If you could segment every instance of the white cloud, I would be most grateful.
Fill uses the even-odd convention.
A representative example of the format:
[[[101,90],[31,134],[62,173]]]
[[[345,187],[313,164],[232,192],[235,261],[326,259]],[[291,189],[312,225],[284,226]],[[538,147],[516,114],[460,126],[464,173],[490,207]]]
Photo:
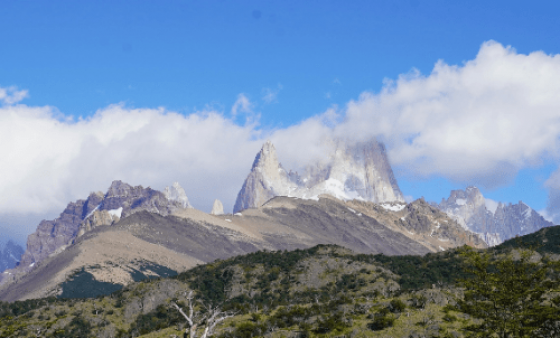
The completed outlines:
[[[28,91],[26,90],[19,90],[14,86],[10,86],[12,87],[4,88],[0,88],[0,102],[1,102],[6,105],[11,105],[19,102],[28,97]]]
[[[499,202],[493,200],[486,197],[484,198],[485,202],[485,205],[487,209],[493,213],[495,213],[499,204]]]
[[[105,190],[114,179],[159,189],[179,180],[195,207],[208,211],[216,197],[222,200],[226,209],[231,210],[237,194],[263,141],[270,138],[275,144],[281,161],[286,169],[296,169],[324,157],[325,140],[333,136],[360,140],[376,136],[386,143],[392,164],[416,176],[440,175],[450,179],[479,185],[496,186],[507,183],[521,168],[537,165],[545,157],[559,158],[560,109],[560,56],[535,52],[524,56],[493,41],[483,44],[476,58],[461,65],[448,65],[440,60],[426,77],[414,71],[386,84],[379,93],[366,92],[342,109],[334,107],[323,113],[286,128],[271,130],[258,129],[258,119],[240,126],[235,120],[239,114],[254,115],[253,105],[245,94],[240,94],[231,109],[231,119],[212,109],[185,116],[163,109],[132,109],[118,104],[100,110],[91,118],[72,122],[60,116],[54,108],[13,105],[28,93],[11,88],[0,90],[0,98],[5,104],[0,110],[0,153],[5,164],[0,169],[0,214],[59,213],[69,201],[86,197],[90,191]],[[552,176],[548,183],[551,192],[548,213],[560,215],[560,180]],[[37,224],[28,224],[29,231],[33,231]]]
[[[19,241],[35,229],[40,218],[52,219],[62,212],[68,202],[86,198],[91,191],[105,192],[113,180],[119,179],[133,185],[149,186],[160,190],[176,180],[184,187],[192,204],[201,210],[209,211],[215,198],[221,199],[227,211],[232,209],[237,194],[250,170],[254,157],[266,139],[273,139],[281,152],[281,160],[290,165],[297,165],[321,152],[319,140],[331,130],[325,125],[334,115],[330,113],[304,121],[300,124],[284,129],[266,131],[257,129],[255,124],[240,125],[216,111],[203,111],[186,116],[162,109],[133,109],[120,104],[112,105],[98,111],[90,118],[73,121],[51,107],[33,107],[21,105],[0,107],[0,153],[4,164],[0,169],[0,235],[16,236]],[[239,110],[248,109],[244,96],[240,96]],[[15,223],[20,224],[16,233]]]
[[[160,189],[176,180],[182,184],[191,198],[200,205],[211,205],[212,198],[221,198],[231,205],[231,197],[241,185],[261,144],[258,133],[252,126],[240,126],[216,112],[210,111],[185,116],[159,109],[130,109],[120,105],[113,105],[99,111],[91,118],[74,122],[58,120],[52,108],[20,105],[0,108],[0,150],[4,164],[0,170],[0,213],[19,213],[60,211],[69,201],[85,197],[92,191],[105,190],[114,179],[121,179],[132,184],[140,184]]]
[[[336,128],[337,135],[355,135],[358,139],[376,135],[387,144],[392,162],[407,169],[409,173],[420,176],[441,175],[457,181],[472,182],[490,187],[508,183],[520,168],[538,164],[546,156],[558,157],[560,125],[560,55],[547,55],[542,52],[534,52],[527,55],[519,54],[513,48],[491,41],[482,45],[476,58],[461,65],[449,65],[439,60],[430,75],[425,76],[416,71],[401,76],[395,81],[388,81],[379,94],[365,92],[358,99],[349,103],[344,111],[345,121]]]
[[[560,168],[550,176],[550,178],[545,182],[545,186],[548,190],[548,199],[547,206],[544,212],[539,211],[545,219],[549,220],[555,224],[560,224]]]
[[[536,212],[538,213],[546,220],[553,223],[555,222],[554,217],[554,215],[550,215],[547,210],[548,209],[543,209]],[[557,224],[558,224],[558,222],[554,223]]]
[[[245,94],[242,93],[238,95],[237,99],[232,107],[231,112],[231,113],[234,118],[240,113],[252,113],[252,109],[253,105],[252,104]]]
[[[279,83],[276,89],[267,88],[263,88],[262,91],[263,95],[262,99],[266,104],[277,103],[277,98],[279,93],[283,88],[284,87],[280,84]]]

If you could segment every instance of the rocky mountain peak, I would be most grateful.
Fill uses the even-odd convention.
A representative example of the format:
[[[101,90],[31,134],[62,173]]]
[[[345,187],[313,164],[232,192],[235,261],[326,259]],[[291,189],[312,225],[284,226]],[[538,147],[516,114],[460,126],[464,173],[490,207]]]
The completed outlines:
[[[234,206],[234,213],[250,208],[259,207],[275,196],[288,196],[291,190],[294,190],[296,187],[278,161],[274,145],[269,141],[267,141],[256,156],[250,173],[245,181]]]
[[[105,197],[114,197],[129,196],[133,188],[132,186],[119,180],[114,180],[105,195]]]
[[[450,197],[446,200],[442,198],[442,203],[449,205],[454,205],[459,206],[468,205],[472,208],[478,208],[485,205],[485,200],[482,194],[478,188],[474,186],[470,186],[463,190],[451,190]]]
[[[60,251],[73,242],[76,237],[98,226],[105,226],[112,225],[120,219],[142,210],[166,216],[176,209],[190,207],[185,193],[178,183],[174,184],[166,189],[167,195],[157,190],[140,186],[132,186],[119,180],[113,181],[105,194],[98,192],[91,193],[86,200],[79,200],[69,203],[62,213],[55,220],[43,220],[38,226],[36,231],[28,236],[27,249],[21,259],[21,264],[17,267],[22,273],[32,269],[35,264]]]
[[[216,199],[213,204],[212,210],[211,210],[210,214],[213,215],[223,215],[224,213],[223,205],[221,201],[217,199]]]
[[[260,168],[269,167],[273,167],[278,165],[278,161],[275,147],[269,139],[263,145],[261,149],[255,158],[252,167],[253,169],[258,167]]]
[[[238,195],[234,208],[234,213],[245,209],[259,207],[275,196],[282,196],[295,197],[306,199],[318,199],[319,195],[327,194],[343,200],[359,199],[378,203],[392,201],[405,201],[399,188],[388,161],[384,146],[375,140],[364,142],[353,142],[339,139],[332,142],[332,151],[327,161],[308,165],[301,174],[295,171],[286,172],[279,162],[274,145],[269,140],[264,144],[254,160],[252,169]]]
[[[180,185],[178,182],[174,182],[171,187],[166,187],[163,192],[167,199],[171,201],[176,201],[180,203],[183,207],[184,208],[193,208],[190,204],[185,191]]]
[[[268,178],[270,183],[274,183],[285,178],[286,178],[286,174],[278,160],[275,148],[271,141],[266,141],[263,145],[261,149],[255,158],[252,168],[253,171],[258,171],[262,173],[262,175]]]
[[[528,234],[539,230],[544,227],[552,226],[553,224],[547,221],[537,212],[521,201],[517,204],[505,204],[500,202],[496,203],[485,199],[479,189],[473,186],[469,186],[464,190],[455,190],[451,191],[450,196],[446,201],[444,198],[438,206],[439,209],[445,212],[465,228],[479,234],[485,240],[488,245],[496,245],[515,236]]]

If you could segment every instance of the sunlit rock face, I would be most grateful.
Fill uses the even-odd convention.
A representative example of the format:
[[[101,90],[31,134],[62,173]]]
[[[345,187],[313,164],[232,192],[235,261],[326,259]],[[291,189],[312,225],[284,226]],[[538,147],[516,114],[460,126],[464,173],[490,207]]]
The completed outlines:
[[[498,245],[504,241],[514,237],[529,234],[537,231],[544,227],[552,226],[553,224],[545,219],[537,212],[521,201],[516,204],[504,204],[500,202],[496,205],[493,205],[486,200],[477,188],[473,186],[469,186],[464,190],[453,190],[447,200],[443,198],[438,206],[440,210],[445,212],[465,228],[479,234],[485,241],[490,246]]]
[[[180,203],[181,203],[182,207],[185,208],[193,208],[190,204],[188,198],[184,189],[180,186],[178,182],[174,182],[171,187],[166,187],[163,192],[166,198],[170,201],[176,201]]]
[[[223,205],[221,201],[217,199],[216,199],[213,204],[210,214],[215,215],[223,215],[224,213]]]
[[[337,139],[333,144],[333,151],[325,161],[307,166],[302,174],[291,171],[287,172],[279,163],[274,145],[269,141],[265,143],[256,157],[251,170],[238,195],[234,208],[234,212],[261,206],[273,197],[278,196],[296,197],[306,199],[318,199],[319,195],[327,194],[343,200],[349,200],[356,199],[378,203],[396,201],[405,201],[394,176],[383,145],[375,140],[366,142],[352,143]]]

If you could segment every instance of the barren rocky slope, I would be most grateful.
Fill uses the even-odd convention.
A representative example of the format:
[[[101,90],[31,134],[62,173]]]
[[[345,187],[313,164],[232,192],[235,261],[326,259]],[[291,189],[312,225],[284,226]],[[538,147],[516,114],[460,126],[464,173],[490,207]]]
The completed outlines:
[[[183,189],[176,183],[165,189],[164,193],[153,189],[140,186],[135,187],[117,180],[113,181],[106,194],[95,192],[91,193],[87,199],[69,203],[65,210],[55,220],[43,220],[38,226],[36,231],[28,236],[26,252],[22,255],[19,266],[0,275],[0,285],[5,283],[15,276],[22,275],[33,269],[35,265],[51,256],[61,252],[79,236],[98,226],[109,225],[113,224],[121,218],[143,210],[163,215],[167,215],[173,211],[179,209],[190,208],[187,198]]]
[[[479,237],[465,230],[443,213],[420,199],[410,204],[398,203],[378,205],[370,202],[356,201],[341,201],[331,197],[321,198],[317,201],[285,197],[276,197],[260,208],[247,210],[240,214],[215,216],[193,209],[177,209],[170,215],[165,216],[145,211],[136,212],[111,225],[100,225],[86,232],[66,249],[40,262],[27,274],[14,277],[12,282],[0,290],[0,300],[24,299],[64,294],[64,281],[82,270],[92,281],[92,288],[99,287],[98,294],[106,293],[104,288],[125,285],[133,281],[140,274],[143,278],[162,275],[158,270],[166,273],[183,271],[197,264],[260,250],[278,250],[306,248],[319,244],[337,244],[361,253],[382,253],[387,255],[424,254],[466,244],[478,247],[486,246]]]

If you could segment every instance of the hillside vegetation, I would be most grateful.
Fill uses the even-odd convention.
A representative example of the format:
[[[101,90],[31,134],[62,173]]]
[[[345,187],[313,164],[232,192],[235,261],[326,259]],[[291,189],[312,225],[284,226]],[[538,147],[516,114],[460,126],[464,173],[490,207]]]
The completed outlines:
[[[198,266],[174,277],[140,281],[109,295],[91,299],[52,298],[0,304],[0,337],[182,337],[188,327],[187,321],[173,304],[187,311],[189,304],[194,304],[193,315],[198,321],[198,336],[202,335],[206,322],[201,318],[217,307],[222,313],[232,315],[217,326],[213,336],[224,337],[367,337],[465,337],[465,328],[480,321],[456,310],[456,299],[462,300],[463,291],[455,284],[460,280],[468,280],[475,275],[466,273],[470,264],[461,253],[462,248],[423,256],[390,256],[357,254],[335,245],[320,245],[306,250],[268,252],[262,251]],[[552,227],[488,250],[497,261],[515,249],[540,246],[537,260],[552,260],[560,250],[559,227]],[[191,291],[194,299],[188,298]]]

